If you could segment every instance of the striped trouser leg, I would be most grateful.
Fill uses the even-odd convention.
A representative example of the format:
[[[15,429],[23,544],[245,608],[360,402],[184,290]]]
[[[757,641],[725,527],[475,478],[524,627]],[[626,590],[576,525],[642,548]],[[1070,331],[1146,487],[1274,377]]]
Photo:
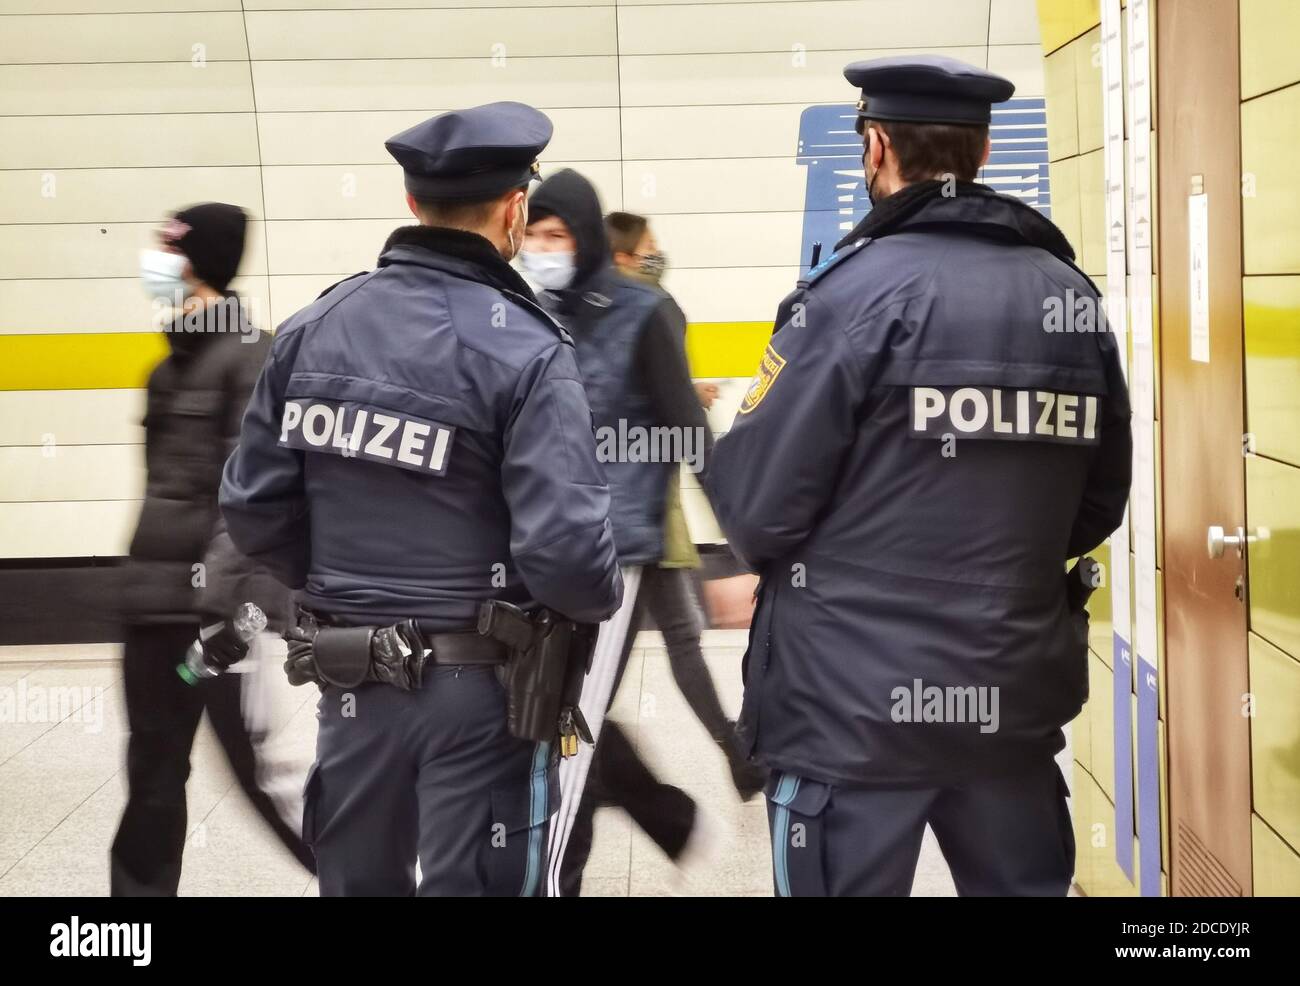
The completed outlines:
[[[593,736],[597,743],[606,711],[611,702],[624,646],[628,634],[637,632],[632,623],[641,576],[641,567],[623,568],[624,596],[620,609],[600,627],[590,670],[584,682],[579,704]],[[562,760],[559,768],[560,806],[551,826],[548,848],[548,896],[560,896],[560,872],[570,833],[579,808],[595,746],[580,744],[576,756]]]

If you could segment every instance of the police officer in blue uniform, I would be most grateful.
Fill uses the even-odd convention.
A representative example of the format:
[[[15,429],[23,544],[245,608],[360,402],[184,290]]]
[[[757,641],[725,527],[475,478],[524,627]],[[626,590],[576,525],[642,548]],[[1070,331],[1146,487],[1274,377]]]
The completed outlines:
[[[1097,547],[1121,521],[1131,478],[1130,406],[1113,336],[1106,330],[1096,288],[1074,263],[1071,247],[1053,224],[1028,206],[973,181],[987,157],[991,105],[1012,96],[1012,83],[992,73],[943,57],[895,57],[851,64],[844,74],[862,92],[857,119],[872,210],[781,304],[773,336],[731,430],[718,444],[709,483],[717,515],[736,552],[762,576],[745,668],[745,694],[740,727],[747,750],[774,769],[768,788],[775,884],[779,895],[908,895],[925,826],[931,825],[962,895],[1064,895],[1073,873],[1074,847],[1065,782],[1053,758],[1087,695],[1087,586],[1065,572],[1067,560]]]
[[[220,500],[233,542],[299,592],[300,626],[291,633],[289,677],[321,684],[317,757],[307,783],[303,836],[315,849],[322,895],[539,894],[544,885],[546,830],[557,801],[555,744],[514,734],[515,695],[503,686],[510,649],[475,630],[488,600],[595,624],[618,609],[623,591],[608,517],[609,495],[596,455],[591,415],[570,341],[508,262],[523,245],[528,187],[553,130],[549,118],[529,106],[509,102],[444,113],[391,138],[385,145],[404,170],[408,205],[420,223],[392,233],[374,270],[340,282],[280,327],[245,416],[238,448],[226,465]]]

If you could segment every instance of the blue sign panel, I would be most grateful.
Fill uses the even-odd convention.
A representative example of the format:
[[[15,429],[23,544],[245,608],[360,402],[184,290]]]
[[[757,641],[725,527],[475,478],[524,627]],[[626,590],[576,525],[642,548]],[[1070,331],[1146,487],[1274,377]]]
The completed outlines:
[[[830,255],[835,243],[853,229],[871,208],[866,193],[862,164],[863,142],[855,130],[856,110],[853,105],[810,105],[801,115],[796,162],[807,168],[803,233],[799,263],[805,272],[810,265],[813,243],[821,242],[823,258]],[[992,147],[988,164],[978,178],[999,192],[1018,197],[1051,218],[1049,189],[1045,99],[1041,97],[1015,98],[994,106],[990,134]]]

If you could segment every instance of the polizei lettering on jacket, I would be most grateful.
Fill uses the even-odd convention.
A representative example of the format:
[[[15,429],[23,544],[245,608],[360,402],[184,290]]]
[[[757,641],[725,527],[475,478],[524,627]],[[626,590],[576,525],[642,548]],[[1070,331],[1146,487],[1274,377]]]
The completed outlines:
[[[444,475],[455,432],[454,427],[430,420],[355,403],[298,398],[285,401],[279,445],[300,450],[337,454],[438,476]]]
[[[1099,440],[1099,416],[1101,399],[1098,395],[1070,393],[1038,389],[1019,389],[992,387],[937,387],[915,386],[911,388],[910,431],[913,437],[939,439],[949,436],[990,440],[1037,441],[1073,444],[1097,444]]]

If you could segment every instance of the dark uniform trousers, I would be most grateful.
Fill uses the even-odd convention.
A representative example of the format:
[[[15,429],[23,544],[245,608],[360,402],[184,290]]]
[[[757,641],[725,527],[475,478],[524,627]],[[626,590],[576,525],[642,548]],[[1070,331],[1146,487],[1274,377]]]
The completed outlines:
[[[1055,761],[1049,759],[1033,768],[1004,776],[977,778],[949,788],[881,789],[830,785],[775,771],[767,788],[776,896],[910,896],[925,825],[932,827],[960,896],[1065,896],[1074,872],[1075,847],[1066,783]]]
[[[127,755],[128,801],[110,852],[111,892],[114,896],[174,896],[178,889],[187,824],[186,785],[194,736],[205,710],[243,791],[283,845],[310,870],[313,858],[291,826],[281,818],[271,797],[257,785],[256,736],[249,733],[241,714],[241,674],[227,674],[191,687],[175,671],[200,629],[196,624],[131,625],[126,628],[123,664],[125,694],[130,730]]]
[[[317,756],[305,786],[303,838],[315,849],[321,895],[536,896],[543,892],[548,825],[558,799],[555,755],[550,744],[537,744],[511,736],[507,728],[506,693],[493,666],[441,666],[426,670],[423,688],[405,693],[387,684],[369,683],[347,691],[328,686],[319,698]],[[415,869],[417,857],[421,870],[417,887]]]

